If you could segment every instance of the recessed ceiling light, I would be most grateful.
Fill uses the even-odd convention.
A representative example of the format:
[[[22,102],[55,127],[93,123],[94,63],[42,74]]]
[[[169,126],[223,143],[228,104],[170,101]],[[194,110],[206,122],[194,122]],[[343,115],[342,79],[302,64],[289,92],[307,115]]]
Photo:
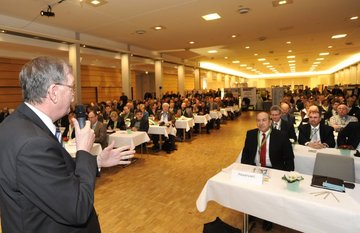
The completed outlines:
[[[267,62],[265,62],[261,64],[265,65],[269,65],[271,63]]]
[[[348,35],[346,34],[336,34],[338,35],[334,35],[330,38],[334,39],[337,39],[346,37]]]
[[[263,58],[259,58],[258,61],[265,61],[267,59]]]
[[[289,53],[293,52],[291,51],[293,50],[288,50]]]
[[[288,63],[295,63],[297,61],[293,60],[288,60]]]
[[[257,52],[256,54],[255,52],[254,56],[258,56]]]
[[[290,55],[292,56],[287,56],[288,59],[292,59],[295,58],[295,55]]]
[[[286,44],[291,44],[292,42],[291,41],[287,41]]]
[[[249,46],[244,47],[247,49],[248,49],[251,47]]]
[[[136,30],[136,32],[134,33],[141,35],[146,33],[146,31],[144,30]]]
[[[324,52],[319,54],[320,56],[324,56],[329,55],[329,52]]]
[[[250,70],[254,68],[251,67],[246,67],[246,69]]]
[[[281,0],[277,3],[280,5],[283,5],[287,3],[287,1],[285,0]]]
[[[103,5],[107,3],[107,1],[105,0],[86,0],[85,2],[90,5],[93,6],[97,7]]]
[[[290,67],[295,66],[297,65],[294,63],[290,63],[289,65]]]
[[[160,25],[156,26],[155,26],[151,29],[158,30],[156,31],[161,30],[165,29],[165,27]]]
[[[230,37],[235,38],[237,37],[237,36],[235,34]]]
[[[207,21],[219,19],[222,17],[218,14],[216,13],[210,13],[212,14],[203,15],[202,18]]]
[[[219,52],[216,50],[209,50],[208,53],[213,54]]]
[[[269,65],[265,67],[269,68],[272,68],[274,66],[271,65]]]
[[[322,62],[315,62],[312,64],[320,64]]]
[[[325,59],[323,58],[317,58],[316,60],[320,61]]]
[[[195,42],[194,41],[190,41],[189,44],[194,44]]]
[[[328,46],[329,49],[333,48],[333,46],[329,45],[331,46]]]
[[[228,57],[224,57],[224,59],[228,59]]]
[[[241,62],[237,60],[233,60],[235,61],[232,61],[232,63],[237,64]]]
[[[356,20],[360,17],[356,16],[354,16],[349,19],[351,20]]]
[[[244,64],[239,65],[242,67],[246,67],[248,65]]]

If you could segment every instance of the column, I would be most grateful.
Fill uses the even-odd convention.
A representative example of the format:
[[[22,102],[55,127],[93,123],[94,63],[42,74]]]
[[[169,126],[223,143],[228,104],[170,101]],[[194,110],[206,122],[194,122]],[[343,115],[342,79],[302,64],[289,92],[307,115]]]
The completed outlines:
[[[182,97],[185,93],[185,74],[184,65],[178,65],[178,91]]]
[[[70,45],[69,46],[69,63],[72,67],[72,73],[74,77],[74,83],[76,87],[76,90],[74,94],[74,101],[75,105],[78,104],[82,103],[81,98],[81,71],[80,52],[80,45],[78,44],[72,44]]]
[[[163,72],[162,61],[160,60],[156,60],[155,63],[155,85],[156,97],[158,98],[162,98],[162,90]]]
[[[225,83],[224,87],[226,88],[230,88],[230,82],[229,75],[225,75]]]
[[[195,90],[199,90],[201,88],[200,81],[200,70],[201,69],[197,68],[195,69],[194,70],[194,88]]]
[[[129,54],[123,53],[125,54],[121,54],[121,64],[122,82],[122,92],[130,99],[132,98],[131,91],[131,74],[129,58],[130,57]],[[120,96],[120,93],[119,94]]]

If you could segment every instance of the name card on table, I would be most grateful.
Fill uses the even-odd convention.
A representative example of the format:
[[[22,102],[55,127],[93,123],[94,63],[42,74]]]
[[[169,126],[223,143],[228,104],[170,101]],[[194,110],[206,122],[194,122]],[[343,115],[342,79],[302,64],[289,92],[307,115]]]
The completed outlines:
[[[243,183],[259,185],[262,185],[263,179],[263,175],[264,174],[247,171],[233,169],[231,173],[231,180]]]

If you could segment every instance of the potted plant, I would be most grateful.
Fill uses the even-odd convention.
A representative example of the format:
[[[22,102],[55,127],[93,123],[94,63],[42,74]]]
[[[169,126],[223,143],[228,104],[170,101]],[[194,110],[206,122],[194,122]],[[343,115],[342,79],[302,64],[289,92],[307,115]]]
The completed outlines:
[[[283,175],[282,179],[286,181],[287,185],[287,189],[291,191],[297,191],[299,189],[299,185],[300,181],[304,179],[298,172],[292,171]]]

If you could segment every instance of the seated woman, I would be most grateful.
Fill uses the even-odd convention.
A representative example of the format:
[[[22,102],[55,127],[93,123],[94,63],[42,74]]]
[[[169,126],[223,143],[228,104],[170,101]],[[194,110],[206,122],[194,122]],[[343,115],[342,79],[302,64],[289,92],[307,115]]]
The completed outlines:
[[[107,125],[107,129],[111,130],[126,130],[125,122],[124,122],[123,118],[119,117],[118,113],[116,111],[112,111],[110,114],[110,119]]]

